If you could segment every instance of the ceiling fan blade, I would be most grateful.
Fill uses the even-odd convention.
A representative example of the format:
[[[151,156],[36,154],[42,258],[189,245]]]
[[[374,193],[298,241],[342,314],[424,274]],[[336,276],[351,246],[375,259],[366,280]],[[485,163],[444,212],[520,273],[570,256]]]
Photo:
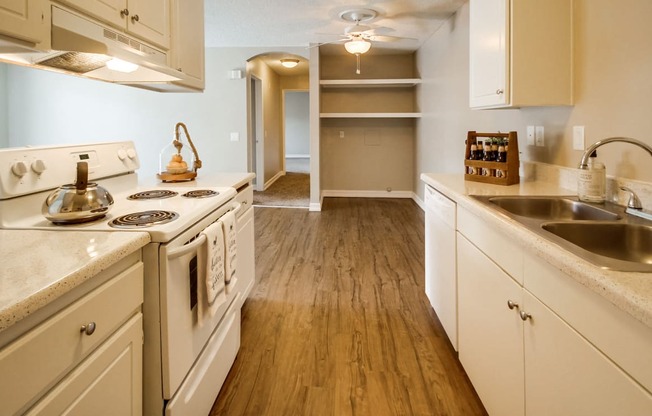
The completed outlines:
[[[327,42],[319,43],[312,45],[307,46],[306,49],[309,49],[317,47],[324,45],[342,42],[344,41],[348,41],[350,39],[346,38],[343,38],[345,39],[340,39]]]
[[[384,42],[397,42],[403,40],[407,40],[416,41],[419,39],[404,37],[389,36],[383,35],[372,35],[367,38],[367,39],[371,41]]]

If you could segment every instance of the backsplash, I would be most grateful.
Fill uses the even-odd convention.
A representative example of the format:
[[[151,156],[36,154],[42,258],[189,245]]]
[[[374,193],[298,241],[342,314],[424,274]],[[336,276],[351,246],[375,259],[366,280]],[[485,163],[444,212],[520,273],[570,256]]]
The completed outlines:
[[[563,188],[571,190],[575,193],[577,188],[577,177],[579,169],[565,167],[538,162],[525,161],[521,161],[520,172],[521,179],[525,181],[542,181],[554,183]],[[619,186],[625,186],[633,190],[640,199],[643,205],[644,209],[652,211],[652,183],[624,178],[620,178],[607,175],[607,200],[623,206],[627,204],[628,198],[628,193],[621,191]]]

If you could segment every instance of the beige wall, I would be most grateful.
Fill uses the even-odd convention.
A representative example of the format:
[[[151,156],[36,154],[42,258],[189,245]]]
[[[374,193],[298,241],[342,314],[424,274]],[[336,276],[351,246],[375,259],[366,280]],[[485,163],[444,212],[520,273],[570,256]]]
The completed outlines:
[[[320,136],[322,187],[323,191],[366,191],[385,192],[389,188],[393,191],[412,191],[413,187],[415,123],[413,119],[322,119]],[[415,94],[412,88],[323,88],[321,94],[321,112],[415,112]],[[414,55],[375,55],[371,53],[363,55],[360,76],[355,75],[355,57],[351,55],[325,55],[320,58],[322,79],[386,78],[414,78]],[[340,138],[340,131],[345,136]]]
[[[522,159],[573,167],[577,165],[582,152],[572,149],[572,129],[574,125],[584,125],[587,145],[609,136],[627,136],[636,138],[652,145],[652,43],[652,27],[648,21],[652,14],[652,2],[648,0],[574,0],[574,73],[575,105],[570,107],[512,109],[508,110],[470,110],[468,106],[468,52],[469,14],[468,3],[417,51],[417,68],[423,82],[418,95],[418,104],[424,116],[417,123],[416,160],[414,181],[417,194],[423,198],[423,186],[417,176],[422,172],[461,172],[465,138],[467,130],[488,131],[518,131]],[[610,144],[599,152],[600,159],[605,162],[608,174],[652,182],[651,158],[647,153],[632,145]],[[545,130],[546,147],[526,146],[525,135],[526,125],[543,125]]]

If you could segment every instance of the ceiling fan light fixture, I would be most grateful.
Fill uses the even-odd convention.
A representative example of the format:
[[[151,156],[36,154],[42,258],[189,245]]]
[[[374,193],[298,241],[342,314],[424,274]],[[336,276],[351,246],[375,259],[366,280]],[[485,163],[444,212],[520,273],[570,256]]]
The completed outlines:
[[[358,39],[354,40],[350,40],[344,44],[345,48],[349,53],[358,55],[366,53],[371,48],[371,43],[363,39]]]
[[[283,66],[287,68],[293,68],[297,66],[299,62],[299,60],[297,59],[281,59],[280,61]]]

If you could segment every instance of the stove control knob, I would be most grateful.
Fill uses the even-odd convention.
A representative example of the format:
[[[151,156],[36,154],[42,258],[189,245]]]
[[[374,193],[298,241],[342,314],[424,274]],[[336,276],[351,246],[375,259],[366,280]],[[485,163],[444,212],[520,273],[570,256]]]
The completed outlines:
[[[119,149],[117,154],[119,159],[121,160],[125,160],[127,156],[127,152],[123,149]]]
[[[28,170],[28,166],[26,162],[22,161],[17,161],[12,165],[11,169],[14,175],[19,176],[17,177],[21,178],[26,174]]]
[[[44,161],[40,159],[36,159],[31,165],[31,169],[37,174],[42,174],[47,168],[47,167]]]
[[[136,153],[135,149],[131,148],[130,147],[127,151],[127,156],[131,159],[135,159],[136,157]]]

